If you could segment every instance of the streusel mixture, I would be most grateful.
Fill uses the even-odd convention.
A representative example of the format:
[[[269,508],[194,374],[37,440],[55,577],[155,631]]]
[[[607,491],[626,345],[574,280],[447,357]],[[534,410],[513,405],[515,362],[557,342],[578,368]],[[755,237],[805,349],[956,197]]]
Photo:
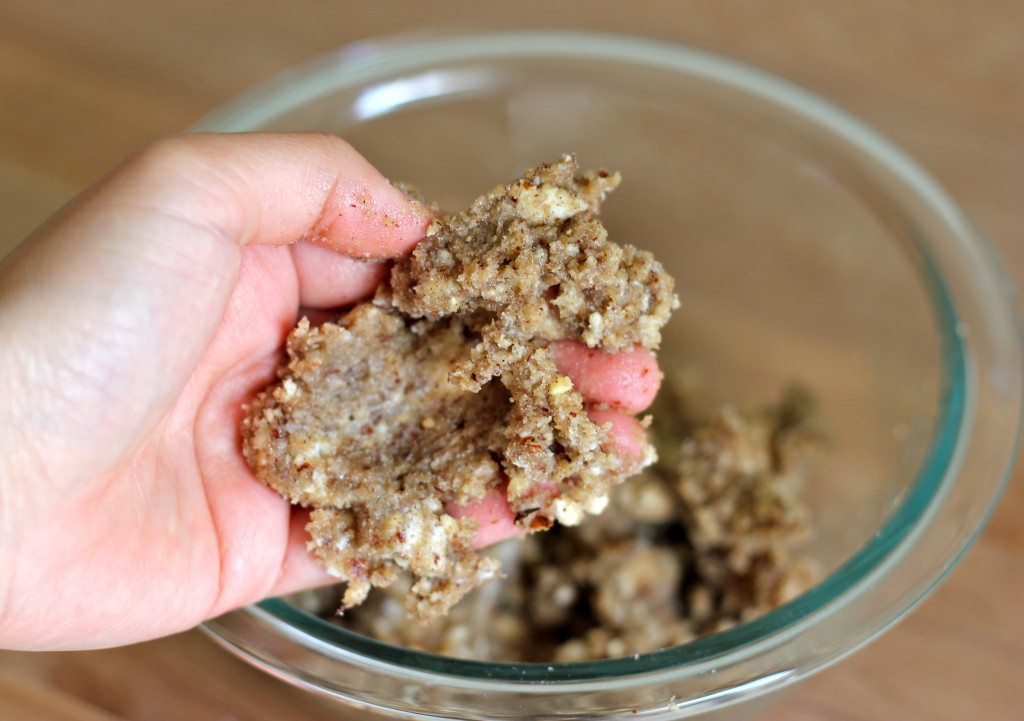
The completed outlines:
[[[653,446],[633,459],[611,449],[607,429],[589,420],[581,394],[558,372],[547,344],[569,338],[608,351],[658,347],[661,329],[677,304],[672,279],[649,253],[611,242],[597,215],[605,195],[619,184],[619,175],[603,171],[581,173],[568,155],[476,200],[467,210],[438,218],[409,257],[399,262],[373,302],[359,305],[337,321],[313,327],[303,319],[287,340],[288,360],[275,384],[253,399],[243,425],[244,455],[258,478],[294,502],[312,508],[311,546],[330,572],[347,582],[341,605],[346,609],[363,602],[372,586],[392,586],[402,575],[406,609],[422,620],[444,615],[468,591],[502,574],[499,562],[473,550],[477,522],[452,510],[496,492],[504,493],[519,526],[527,531],[548,529],[557,520],[568,525],[605,506],[611,489],[655,460]]]
[[[816,569],[797,549],[808,534],[807,511],[799,496],[823,444],[807,395],[794,390],[773,406],[742,412],[728,406],[703,423],[682,422],[673,429],[687,428],[681,439],[663,442],[662,461],[613,490],[607,511],[574,527],[557,526],[543,536],[508,542],[494,550],[508,569],[508,578],[478,590],[443,618],[425,624],[402,613],[403,585],[395,585],[336,622],[386,642],[435,653],[484,660],[553,662],[591,660],[653,651],[722,630],[765,613],[806,590],[816,580]],[[292,602],[328,616],[336,605],[338,589],[325,589],[296,596]]]

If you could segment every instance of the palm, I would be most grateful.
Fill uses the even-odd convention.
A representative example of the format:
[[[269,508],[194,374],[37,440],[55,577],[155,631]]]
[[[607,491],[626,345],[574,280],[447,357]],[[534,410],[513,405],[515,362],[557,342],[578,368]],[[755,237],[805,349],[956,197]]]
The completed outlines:
[[[296,272],[288,249],[252,248],[244,253],[237,286],[207,349],[176,402],[164,410],[133,452],[108,456],[105,470],[77,479],[75,489],[56,487],[36,504],[50,515],[45,524],[30,525],[25,544],[41,562],[21,572],[47,585],[44,597],[23,600],[39,618],[67,618],[83,636],[124,627],[132,631],[123,640],[133,640],[141,627],[148,636],[182,629],[237,605],[314,580],[315,569],[287,563],[290,533],[288,504],[251,478],[238,451],[238,426],[241,403],[253,388],[271,377],[281,339],[294,322],[298,306]],[[61,467],[96,466],[95,451],[118,446],[119,438],[103,435],[140,422],[154,409],[139,407],[118,394],[136,385],[129,382],[110,386],[106,407],[126,411],[130,417],[103,419],[94,426],[94,443],[63,449]],[[176,315],[185,334],[195,329],[197,319]],[[65,628],[39,628],[41,635],[67,633]],[[268,570],[262,577],[245,573],[254,568]],[[173,297],[167,305],[169,314],[176,310]],[[138,359],[148,364],[160,359]]]

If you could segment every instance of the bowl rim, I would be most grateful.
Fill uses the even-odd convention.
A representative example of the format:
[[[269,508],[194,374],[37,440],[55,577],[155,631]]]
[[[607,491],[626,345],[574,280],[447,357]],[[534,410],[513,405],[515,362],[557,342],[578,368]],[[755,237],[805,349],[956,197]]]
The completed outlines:
[[[974,418],[977,393],[972,354],[961,331],[962,320],[955,301],[929,248],[915,238],[939,333],[944,377],[938,418],[920,472],[899,507],[873,537],[833,573],[806,593],[754,620],[683,645],[626,658],[563,664],[486,662],[450,658],[392,646],[335,626],[275,598],[241,611],[258,617],[276,629],[331,654],[413,674],[444,675],[450,682],[471,681],[475,689],[522,687],[539,683],[588,688],[596,682],[627,682],[661,672],[679,673],[686,668],[697,674],[739,653],[750,654],[794,640],[808,622],[865,593],[913,543],[939,509],[943,497],[956,482]],[[1020,331],[1013,307],[1005,297],[1006,284],[990,251],[951,199],[919,165],[881,135],[831,103],[774,75],[710,53],[647,38],[564,31],[513,31],[394,39],[383,42],[359,43],[285,73],[244,94],[203,119],[194,129],[225,131],[252,128],[331,91],[429,65],[479,60],[548,57],[595,58],[680,72],[733,89],[802,117],[861,151],[907,185],[972,248],[981,250],[994,286],[1003,289],[1000,309],[1016,331],[1012,364],[1020,368]],[[966,552],[988,520],[1013,467],[1020,430],[1020,381],[1013,392],[1017,408],[1011,451],[1002,464],[1002,476],[986,510],[944,565],[872,630],[815,666],[820,669],[862,646],[905,615],[932,591]],[[205,627],[224,642],[216,620]],[[773,679],[773,685],[803,674],[794,668],[791,675]]]

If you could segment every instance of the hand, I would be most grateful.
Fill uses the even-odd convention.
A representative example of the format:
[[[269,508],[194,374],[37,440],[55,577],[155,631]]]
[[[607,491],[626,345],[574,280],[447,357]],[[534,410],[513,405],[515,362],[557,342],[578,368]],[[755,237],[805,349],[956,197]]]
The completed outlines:
[[[306,551],[305,515],[253,478],[240,453],[241,404],[273,378],[280,348],[301,308],[338,308],[366,297],[386,276],[385,259],[403,255],[421,238],[430,220],[427,210],[396,190],[347,144],[328,135],[297,135],[193,135],[161,141],[137,154],[55,216],[0,265],[0,583],[0,647],[29,649],[90,648],[134,642],[186,629],[208,618],[263,598],[332,581]],[[569,345],[558,350],[559,364],[589,398],[618,407],[604,412],[624,453],[634,447],[638,426],[629,414],[644,408],[658,387],[649,380],[621,398],[622,377],[637,382],[655,363],[647,352],[624,354],[617,360]]]

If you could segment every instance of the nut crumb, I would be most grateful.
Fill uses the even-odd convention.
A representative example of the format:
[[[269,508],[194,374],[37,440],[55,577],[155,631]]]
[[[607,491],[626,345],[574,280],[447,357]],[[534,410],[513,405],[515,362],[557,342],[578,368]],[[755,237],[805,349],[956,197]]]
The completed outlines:
[[[560,395],[569,391],[574,387],[571,380],[568,376],[562,375],[558,375],[551,382],[549,386],[549,393],[554,396]]]

